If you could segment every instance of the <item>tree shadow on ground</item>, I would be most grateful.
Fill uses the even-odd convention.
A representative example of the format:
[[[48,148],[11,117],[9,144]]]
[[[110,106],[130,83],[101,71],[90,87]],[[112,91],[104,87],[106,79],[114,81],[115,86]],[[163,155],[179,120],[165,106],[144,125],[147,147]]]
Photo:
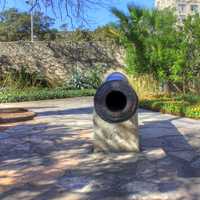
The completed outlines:
[[[40,112],[39,111],[38,116],[43,116],[58,115],[75,115],[88,114],[92,114],[93,112],[93,107],[85,107],[83,108],[76,108],[63,110],[57,111],[50,111]]]
[[[146,122],[140,127],[141,133],[140,137],[141,139],[141,147],[142,151],[147,150],[153,148],[161,148],[165,151],[166,155],[173,159],[173,160],[177,167],[177,172],[179,177],[200,177],[200,164],[198,168],[194,168],[191,164],[192,163],[199,159],[200,157],[199,153],[190,145],[184,135],[179,132],[177,128],[173,125],[173,121],[181,119],[180,117],[175,117],[175,118],[167,120],[155,121],[150,122]]]
[[[12,132],[8,133],[8,137],[0,141],[0,179],[7,178],[8,183],[6,185],[0,181],[0,187],[1,191],[0,198],[2,200],[12,199],[29,200],[73,199],[117,199],[131,199],[145,197],[152,200],[151,195],[159,194],[161,198],[167,193],[174,193],[180,190],[185,190],[189,197],[177,197],[178,200],[189,199],[199,199],[200,195],[199,191],[191,190],[193,186],[200,186],[200,178],[199,168],[194,168],[191,164],[200,157],[197,152],[193,149],[184,137],[173,124],[172,120],[144,121],[142,126],[140,126],[141,138],[141,145],[142,153],[137,155],[129,153],[119,154],[98,154],[92,153],[92,144],[90,138],[92,131],[92,126],[87,128],[82,126],[72,127],[67,124],[70,118],[66,118],[66,122],[62,125],[39,124],[35,125],[18,125]],[[78,114],[86,114],[91,113],[91,108],[81,108],[77,109],[63,110],[63,115]],[[153,151],[156,149],[163,149],[166,154],[158,153]],[[9,172],[13,178],[9,180]],[[17,171],[14,175],[10,172]],[[57,113],[49,113],[51,116]],[[26,131],[20,132],[21,128]],[[184,152],[186,154],[180,155]],[[58,111],[57,115],[60,115]]]

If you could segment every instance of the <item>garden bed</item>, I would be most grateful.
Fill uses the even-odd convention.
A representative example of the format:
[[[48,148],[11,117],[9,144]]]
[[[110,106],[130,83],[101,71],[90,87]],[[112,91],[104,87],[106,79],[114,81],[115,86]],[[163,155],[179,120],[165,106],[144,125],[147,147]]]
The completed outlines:
[[[163,113],[167,113],[177,115],[183,117],[187,117],[196,119],[200,119],[200,96],[196,95],[177,95],[175,96],[157,95],[155,96],[151,96],[145,97],[140,100],[140,107],[142,108],[149,109],[154,111],[158,111]]]
[[[8,90],[10,89],[0,91],[0,103],[20,102],[29,101],[45,100],[52,99],[57,99],[73,97],[92,96],[95,94],[95,90],[91,89],[75,90],[68,90],[64,88],[56,88],[52,89],[46,88],[28,88],[24,89],[15,89]]]

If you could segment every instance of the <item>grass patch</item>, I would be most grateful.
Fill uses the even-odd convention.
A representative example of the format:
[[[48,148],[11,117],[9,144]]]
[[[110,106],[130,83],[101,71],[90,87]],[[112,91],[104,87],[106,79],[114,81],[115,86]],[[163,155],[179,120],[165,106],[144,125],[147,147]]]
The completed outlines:
[[[0,90],[0,103],[20,102],[29,101],[45,100],[52,99],[57,99],[73,97],[92,96],[95,94],[95,90],[91,89],[75,90],[68,90],[64,88],[56,88],[52,89],[48,88],[28,88],[24,89],[6,89]]]
[[[196,119],[200,119],[200,96],[196,95],[192,95],[188,94],[189,95],[180,95],[172,96],[160,95],[156,95],[152,96],[144,97],[140,100],[140,107],[147,109],[148,109],[161,112],[163,113],[167,113],[177,115],[183,117],[187,117]]]

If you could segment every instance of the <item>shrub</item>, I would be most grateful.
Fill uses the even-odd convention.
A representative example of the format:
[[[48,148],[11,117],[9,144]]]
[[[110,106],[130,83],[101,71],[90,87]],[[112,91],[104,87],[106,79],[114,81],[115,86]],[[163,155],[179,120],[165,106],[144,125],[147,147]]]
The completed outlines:
[[[16,102],[31,101],[41,100],[56,99],[74,97],[88,96],[92,96],[95,94],[95,90],[88,89],[80,90],[67,90],[64,88],[57,88],[53,89],[45,88],[26,88],[28,89],[21,90],[17,89],[13,90],[4,90],[0,91],[0,103]]]
[[[193,118],[200,119],[200,96],[188,94],[186,95],[167,96],[163,95],[157,95],[145,98],[143,98],[140,102],[140,106],[143,108],[150,109],[155,111],[159,111],[165,113],[174,114],[179,116],[183,116]]]
[[[198,105],[191,106],[185,109],[185,115],[188,117],[193,118],[200,119],[200,104],[196,104]]]
[[[82,69],[77,69],[72,72],[72,77],[69,81],[69,82],[65,84],[65,87],[69,89],[97,89],[100,85],[102,81],[103,71],[104,71],[103,67],[98,67],[100,66],[96,67],[95,67],[87,71],[81,70]]]
[[[4,87],[20,88],[31,87],[45,87],[49,86],[48,81],[38,72],[30,72],[26,67],[22,66],[21,66],[19,70],[15,69],[10,69],[10,71],[3,74],[2,73],[1,81],[1,85]]]

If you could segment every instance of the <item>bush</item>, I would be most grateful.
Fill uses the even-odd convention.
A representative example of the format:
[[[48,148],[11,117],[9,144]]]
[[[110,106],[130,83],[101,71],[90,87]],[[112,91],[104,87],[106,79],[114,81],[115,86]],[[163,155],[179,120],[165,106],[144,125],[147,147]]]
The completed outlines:
[[[38,72],[30,72],[26,67],[22,66],[21,66],[19,70],[15,69],[10,69],[10,71],[5,73],[1,75],[1,79],[0,82],[3,87],[21,88],[30,87],[45,87],[49,86],[48,81]]]
[[[174,114],[180,116],[188,117],[198,119],[200,119],[200,96],[194,95],[180,95],[174,96],[157,95],[145,98],[143,98],[140,102],[140,106],[143,108],[150,109],[155,111],[159,111],[165,113]]]
[[[92,96],[95,94],[95,90],[88,89],[80,90],[67,90],[63,88],[57,88],[53,89],[45,88],[26,88],[28,89],[21,90],[17,89],[13,90],[1,90],[0,93],[0,103],[16,102],[31,101],[41,100],[56,99],[73,97]]]
[[[18,70],[14,69],[10,69],[9,72],[4,73],[0,74],[0,88],[4,88],[21,89],[29,87],[37,87],[42,88],[53,87],[44,76],[41,75],[41,73],[34,71],[36,72],[30,72],[27,67],[21,66]],[[70,80],[68,82],[64,83],[62,87],[66,89],[78,90],[83,89],[97,89],[101,83],[104,69],[104,67],[96,66],[87,71],[85,70],[77,69],[72,72],[72,76]]]
[[[90,70],[86,71],[79,69],[74,70],[72,74],[72,78],[70,79],[68,83],[66,83],[65,87],[69,89],[97,89],[100,85],[102,81],[103,71],[104,70],[103,67],[95,67]]]
[[[200,119],[200,104],[196,104],[198,105],[191,106],[185,109],[185,116],[192,118],[199,119]]]

